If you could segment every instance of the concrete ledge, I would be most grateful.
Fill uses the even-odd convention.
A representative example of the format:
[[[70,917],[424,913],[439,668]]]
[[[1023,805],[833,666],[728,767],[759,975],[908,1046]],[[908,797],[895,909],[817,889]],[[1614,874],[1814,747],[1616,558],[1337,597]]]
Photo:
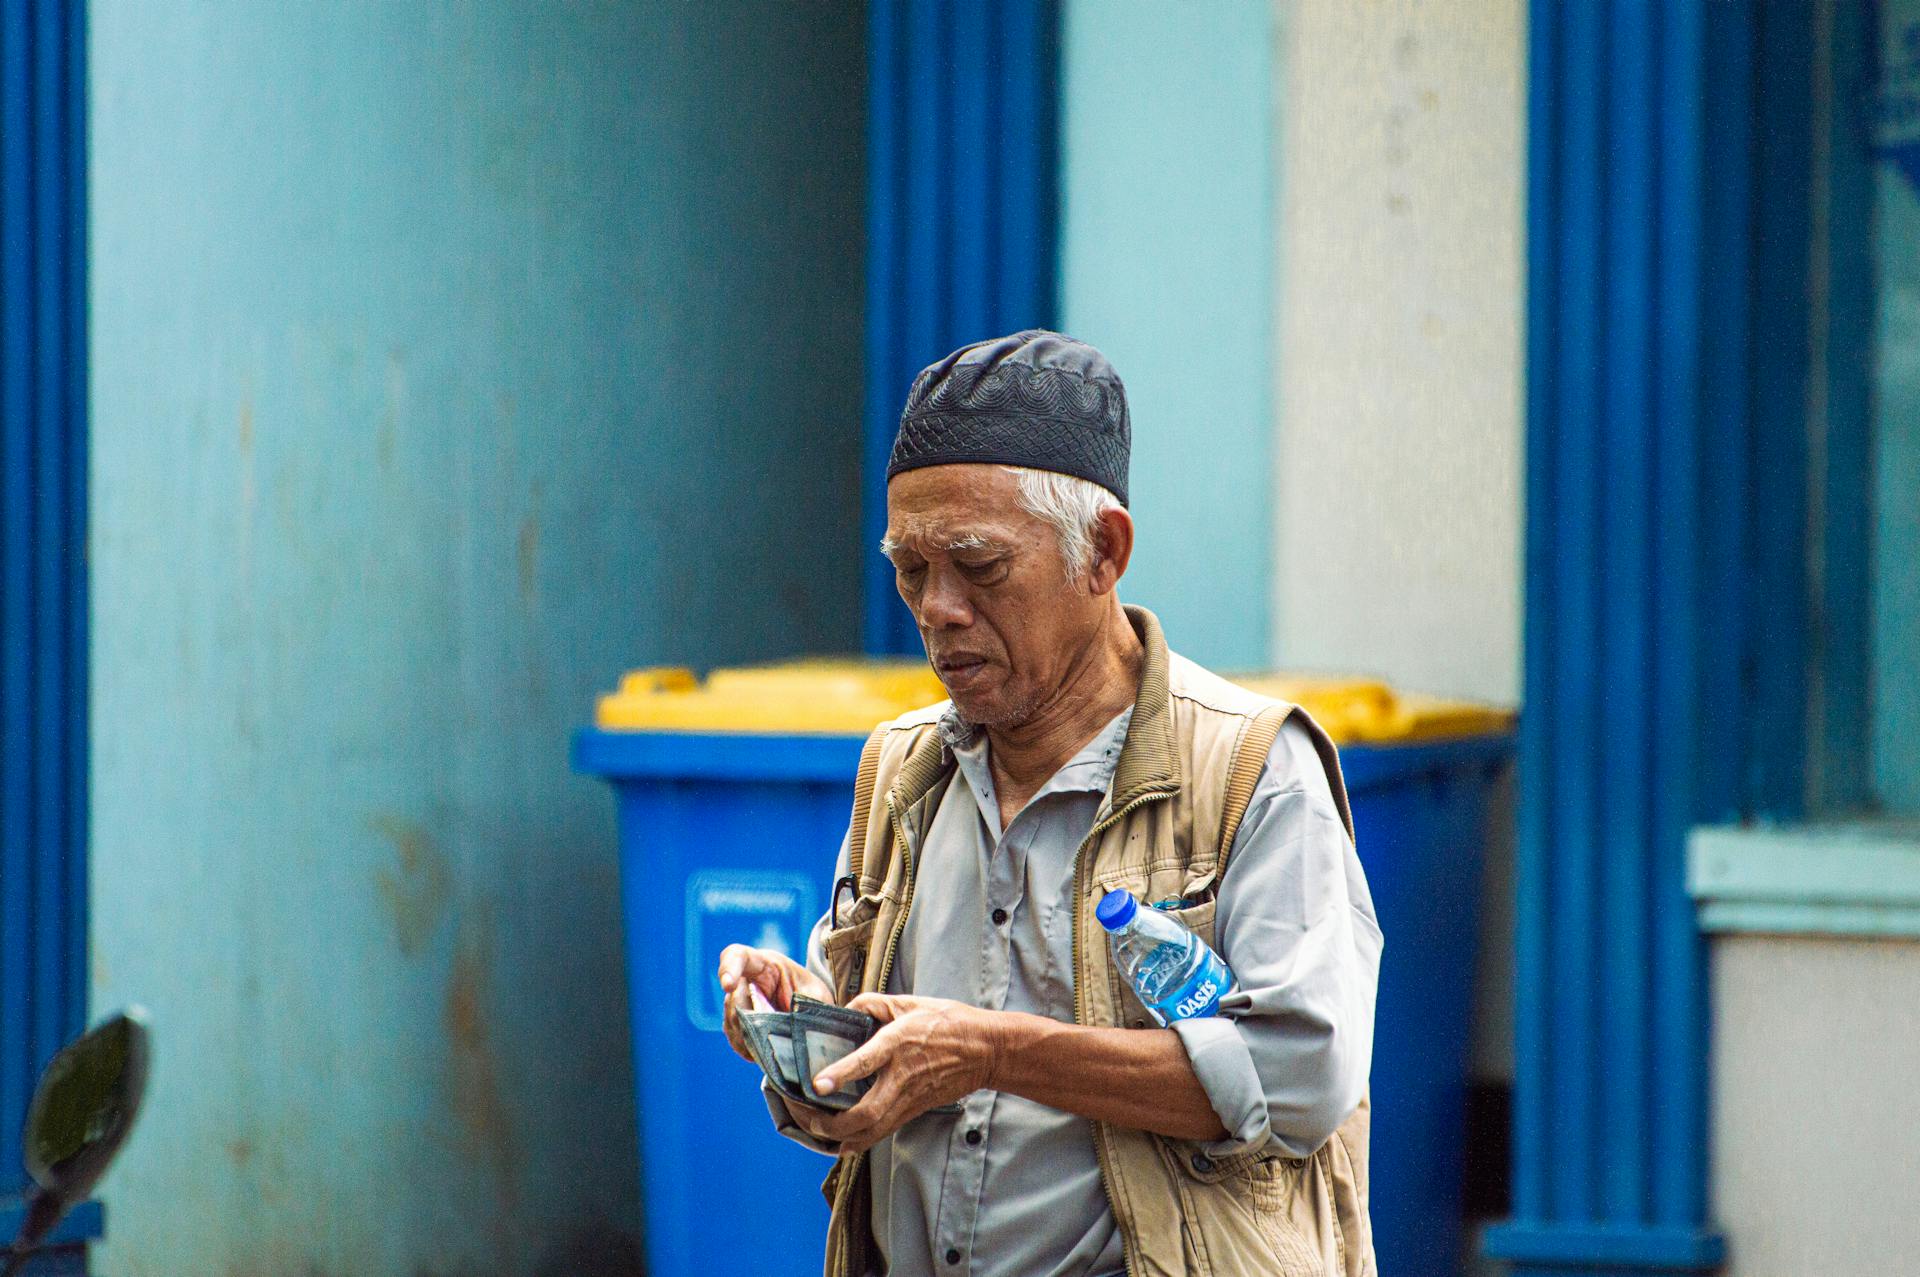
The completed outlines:
[[[1703,827],[1691,833],[1688,851],[1688,891],[1698,903],[1700,928],[1707,933],[1751,933],[1920,938],[1920,822],[1865,821],[1841,824],[1762,828]]]

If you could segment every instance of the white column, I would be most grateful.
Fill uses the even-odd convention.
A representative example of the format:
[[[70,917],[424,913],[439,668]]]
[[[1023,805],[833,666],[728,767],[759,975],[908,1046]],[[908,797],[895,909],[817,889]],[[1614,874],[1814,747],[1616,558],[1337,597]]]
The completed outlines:
[[[1378,674],[1399,685],[1512,703],[1519,694],[1526,18],[1521,0],[1460,0],[1355,4],[1342,0],[1275,0],[1285,29],[1277,104],[1274,611],[1274,663]]]

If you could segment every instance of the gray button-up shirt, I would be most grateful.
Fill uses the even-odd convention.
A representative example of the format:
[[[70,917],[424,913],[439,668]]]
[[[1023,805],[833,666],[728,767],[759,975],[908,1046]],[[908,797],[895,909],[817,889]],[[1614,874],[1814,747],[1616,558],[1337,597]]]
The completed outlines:
[[[1272,1142],[1297,1157],[1316,1150],[1361,1099],[1370,1065],[1374,999],[1381,940],[1364,875],[1339,817],[1318,755],[1304,728],[1290,721],[1277,737],[1234,843],[1216,906],[1216,942],[1238,985],[1214,1018],[1175,1023],[1196,1074],[1229,1135],[1212,1149],[1224,1153]],[[1120,714],[1047,782],[1003,830],[984,735],[950,715],[941,726],[958,770],[925,830],[913,900],[887,989],[1073,1021],[1072,904],[1074,857],[1106,800],[1132,710]],[[1125,1270],[1120,1235],[1102,1188],[1090,1121],[1010,1094],[982,1090],[964,1099],[960,1115],[924,1114],[872,1149],[872,1222],[887,1273],[894,1277],[1105,1277]],[[792,1121],[778,1095],[767,1095],[781,1132],[818,1148]],[[807,963],[824,980],[823,917],[811,934]],[[847,871],[844,844],[835,876]]]

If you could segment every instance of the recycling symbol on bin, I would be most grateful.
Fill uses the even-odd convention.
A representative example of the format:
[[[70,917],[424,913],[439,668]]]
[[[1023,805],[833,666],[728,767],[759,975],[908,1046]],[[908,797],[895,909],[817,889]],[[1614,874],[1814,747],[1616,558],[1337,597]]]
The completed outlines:
[[[813,881],[804,874],[761,870],[716,870],[691,873],[686,884],[686,1011],[695,1028],[717,1032],[723,1029],[721,996],[715,976],[721,951],[728,945],[738,943],[777,951],[799,959],[808,933],[818,913]]]

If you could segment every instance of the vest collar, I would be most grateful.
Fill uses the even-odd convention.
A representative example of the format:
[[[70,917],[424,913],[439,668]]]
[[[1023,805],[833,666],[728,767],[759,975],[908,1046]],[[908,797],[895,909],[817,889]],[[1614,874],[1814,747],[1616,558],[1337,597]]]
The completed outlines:
[[[1141,677],[1128,733],[1115,767],[1109,809],[1118,809],[1147,794],[1176,792],[1182,785],[1171,708],[1169,653],[1158,618],[1146,608],[1128,605],[1123,609],[1144,649]],[[950,752],[941,730],[924,730],[909,752],[889,792],[898,811],[904,813],[933,787],[950,766]]]
[[[1170,657],[1160,624],[1151,610],[1129,605],[1124,610],[1144,649],[1141,678],[1128,735],[1116,766],[1110,807],[1117,810],[1145,794],[1177,791],[1181,785],[1170,693]]]

